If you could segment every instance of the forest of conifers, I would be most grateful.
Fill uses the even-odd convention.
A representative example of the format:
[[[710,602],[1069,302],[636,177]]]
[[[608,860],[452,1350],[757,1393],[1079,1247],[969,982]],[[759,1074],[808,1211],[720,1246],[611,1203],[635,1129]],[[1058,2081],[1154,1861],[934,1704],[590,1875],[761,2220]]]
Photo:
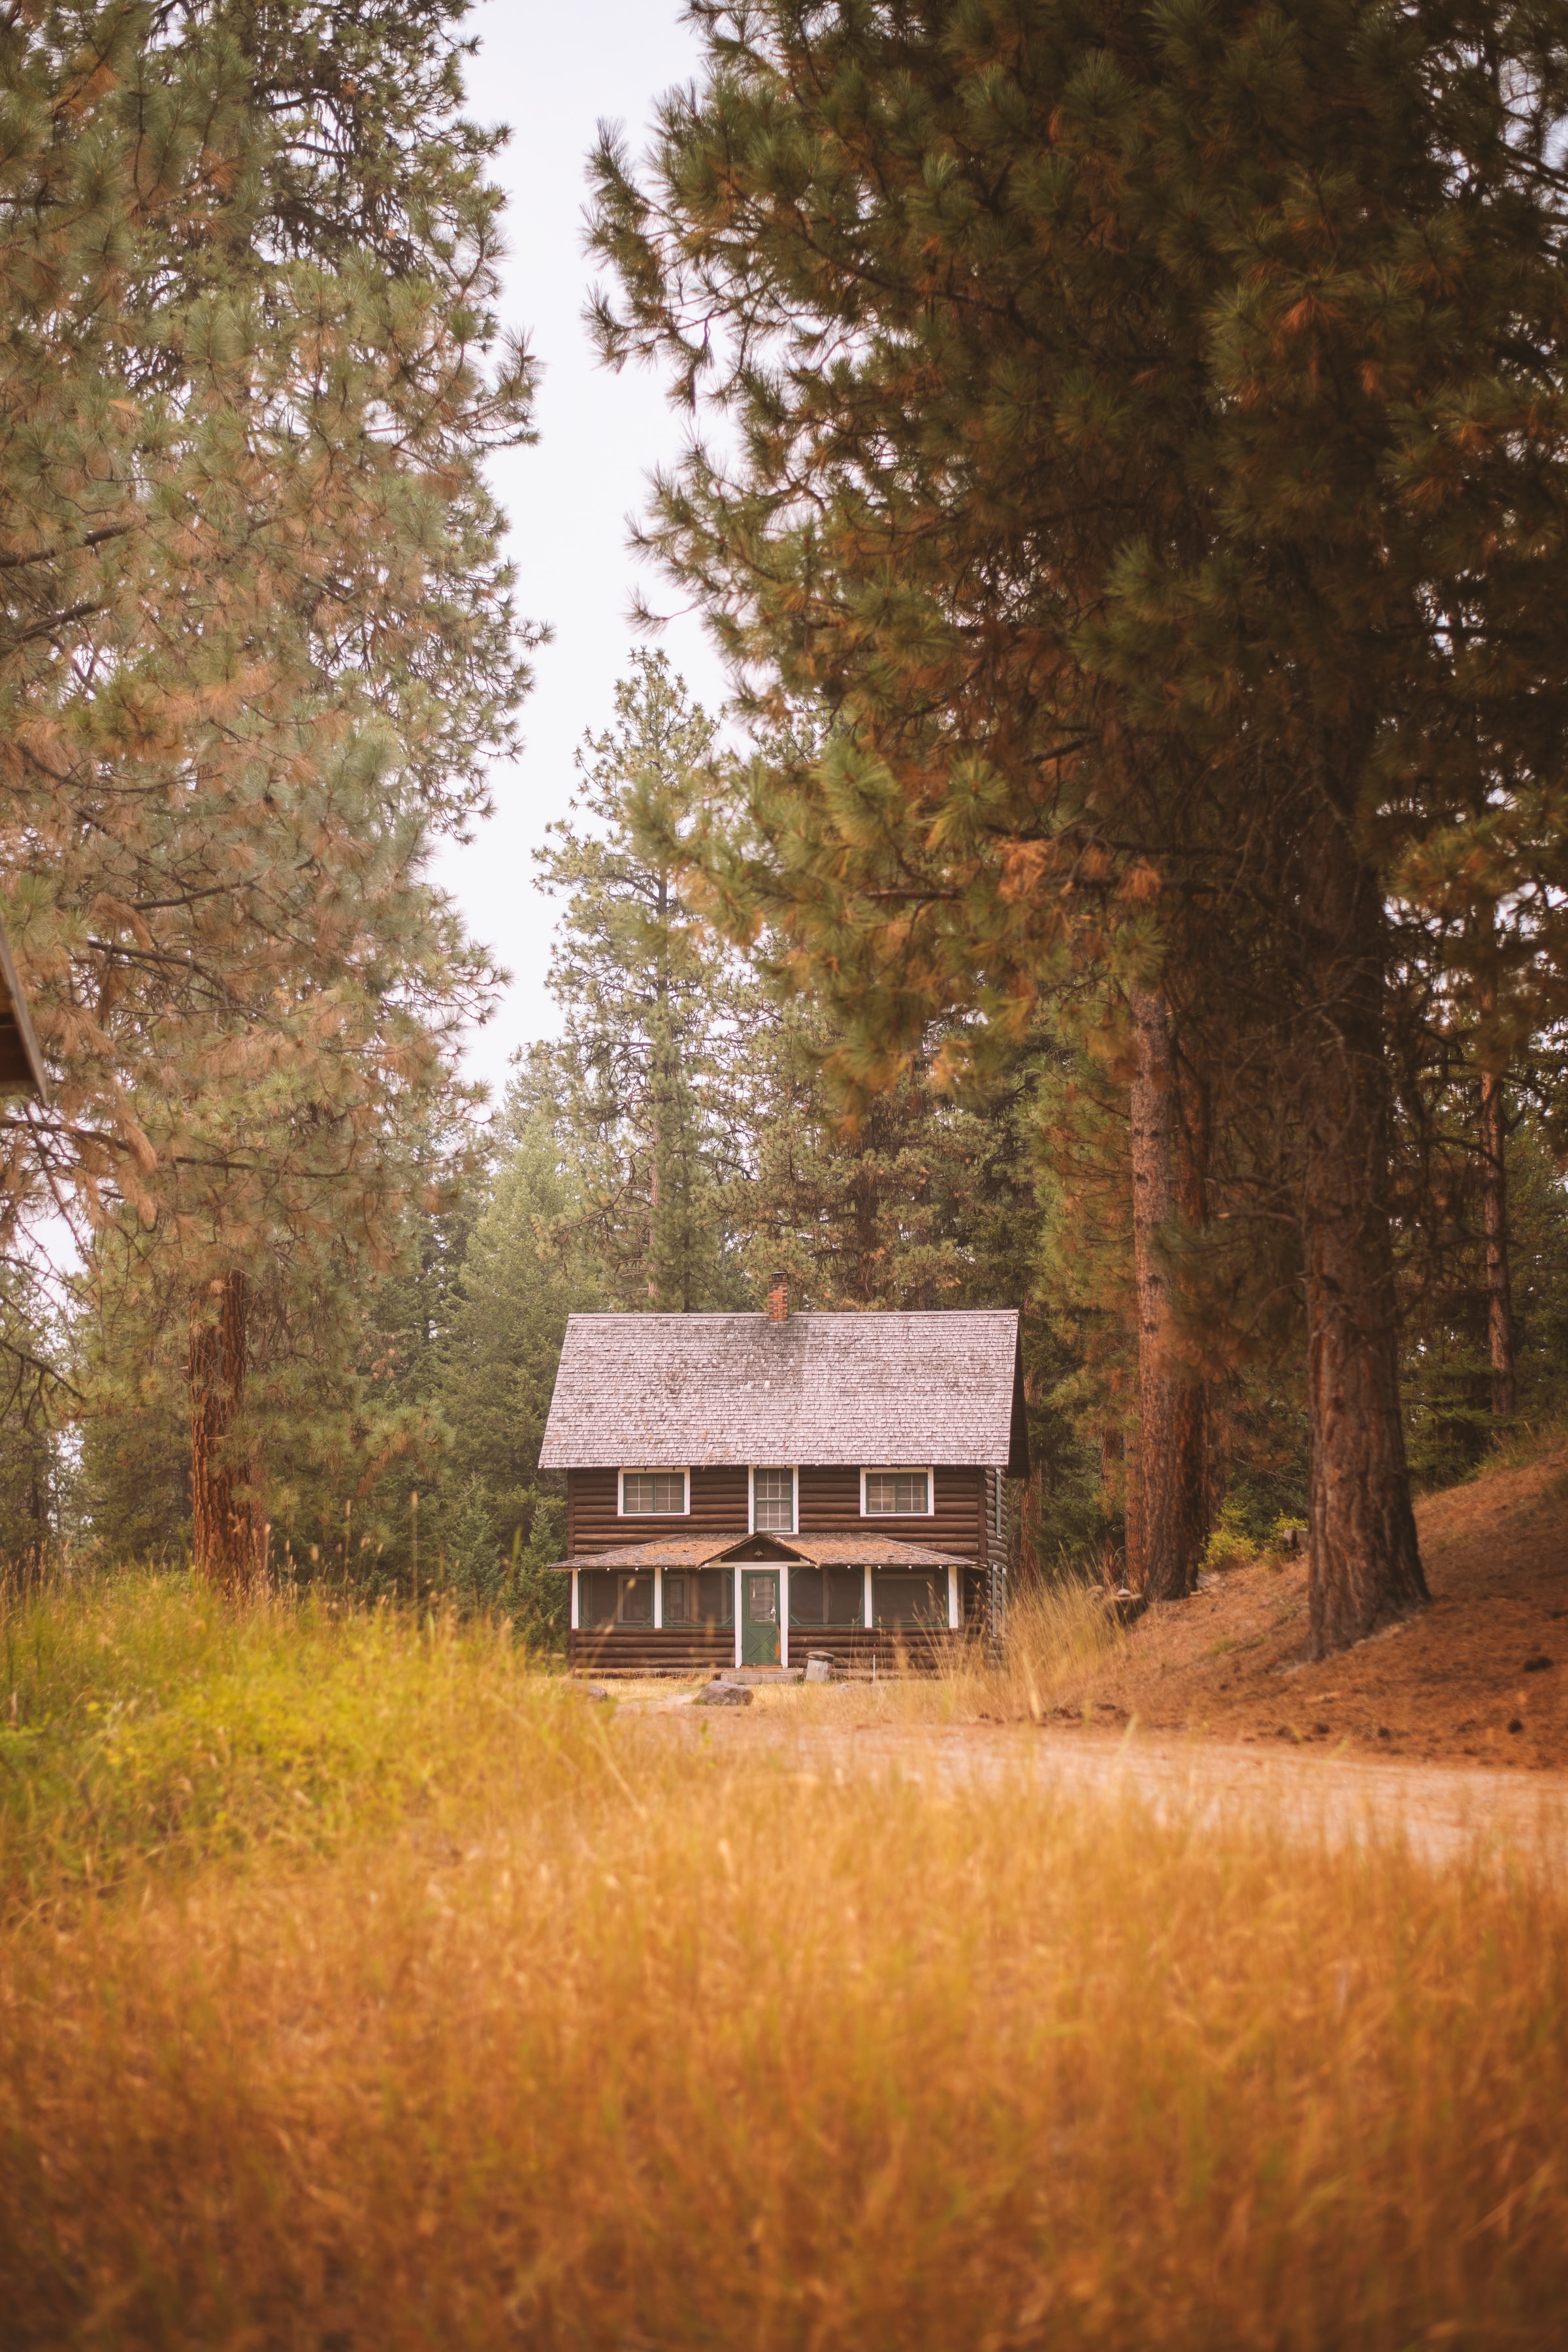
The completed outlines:
[[[1352,1641],[1423,1600],[1412,1491],[1458,1477],[1567,1390],[1568,679],[1560,614],[1568,527],[1567,8],[1122,7],[1051,0],[698,1],[704,74],[665,102],[646,155],[608,136],[591,162],[596,330],[606,364],[658,367],[693,429],[644,520],[654,572],[702,609],[731,668],[732,707],[705,714],[657,649],[631,647],[615,709],[584,712],[575,806],[537,859],[561,1021],[490,1105],[460,1077],[461,1042],[500,990],[508,941],[473,942],[431,867],[510,782],[536,626],[517,613],[486,460],[531,435],[533,360],[496,320],[502,208],[466,102],[459,0],[154,0],[154,5],[16,8],[0,24],[0,667],[4,917],[51,1075],[51,1099],[5,1110],[0,1550],[10,1562],[187,1560],[230,1586],[269,1573],[405,1595],[427,1584],[542,1625],[558,1606],[562,1507],[535,1459],[567,1313],[751,1307],[775,1267],[816,1307],[1021,1306],[1035,1474],[1012,1499],[1016,1568],[1184,1593],[1214,1548],[1308,1527],[1315,1641]]]

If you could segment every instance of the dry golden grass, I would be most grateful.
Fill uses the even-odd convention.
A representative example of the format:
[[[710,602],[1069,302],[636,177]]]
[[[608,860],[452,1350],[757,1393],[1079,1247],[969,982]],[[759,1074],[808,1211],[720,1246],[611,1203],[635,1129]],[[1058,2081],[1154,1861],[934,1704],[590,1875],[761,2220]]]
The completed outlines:
[[[280,1613],[224,1628],[217,1646],[242,1687],[234,1645],[292,1692],[281,1770],[294,1773],[316,1691],[339,1729],[331,1827],[313,1853],[273,1839],[264,1741],[230,1799],[226,1838],[147,1847],[106,1898],[11,1871],[16,1909],[0,1956],[0,2330],[7,2346],[874,2347],[1554,2346],[1567,2296],[1568,1904],[1530,1861],[1432,1874],[1391,1850],[1326,1854],[1250,1832],[1163,1828],[1124,1801],[1065,1806],[1028,1785],[931,1793],[787,1770],[763,1741],[697,1742],[535,1675],[502,1644],[395,1625],[292,1628]],[[13,1801],[13,1847],[60,1852],[60,1826]],[[429,1746],[386,1793],[387,1726]],[[184,1724],[203,1670],[189,1658],[163,1696]],[[374,1722],[354,1738],[342,1727],[353,1688]],[[47,1786],[70,1804],[64,1733]],[[142,1600],[142,1653],[155,1647],[156,1595]],[[300,1642],[315,1663],[291,1683],[282,1655]],[[112,1600],[86,1609],[118,1633]]]

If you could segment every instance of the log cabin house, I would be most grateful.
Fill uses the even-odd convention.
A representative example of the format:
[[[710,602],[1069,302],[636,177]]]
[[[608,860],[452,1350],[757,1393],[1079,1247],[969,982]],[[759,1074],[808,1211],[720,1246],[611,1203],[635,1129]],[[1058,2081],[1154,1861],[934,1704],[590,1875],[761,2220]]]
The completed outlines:
[[[540,1461],[566,1474],[571,1664],[600,1674],[802,1665],[809,1654],[826,1654],[848,1671],[933,1661],[940,1647],[997,1621],[1005,1575],[1003,1478],[1028,1475],[1017,1316],[1014,1311],[790,1312],[787,1285],[775,1278],[765,1314],[586,1314],[570,1318]]]

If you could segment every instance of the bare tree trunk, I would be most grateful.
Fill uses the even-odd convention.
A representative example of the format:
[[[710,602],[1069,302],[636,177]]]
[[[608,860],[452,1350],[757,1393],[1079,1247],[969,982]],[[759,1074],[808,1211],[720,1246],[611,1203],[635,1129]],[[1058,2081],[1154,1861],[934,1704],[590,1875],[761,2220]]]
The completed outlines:
[[[1146,1555],[1143,1528],[1141,1470],[1141,1441],[1136,1435],[1122,1432],[1112,1433],[1120,1439],[1120,1452],[1122,1467],[1122,1490],[1124,1529],[1124,1580],[1131,1591],[1141,1592],[1146,1589]]]
[[[269,1575],[271,1523],[261,1504],[266,1492],[265,1454],[259,1439],[256,1437],[251,1444],[248,1470],[252,1544],[252,1570],[257,1582],[265,1587]]]
[[[1181,1515],[1192,1549],[1194,1582],[1217,1516],[1212,1465],[1211,1398],[1208,1382],[1188,1375],[1177,1449]],[[1208,1185],[1211,1160],[1211,1108],[1207,1087],[1189,1072],[1177,1092],[1175,1126],[1177,1202],[1182,1223],[1194,1233],[1208,1223]]]
[[[189,1377],[191,1398],[191,1482],[194,1560],[196,1570],[215,1584],[234,1591],[248,1589],[257,1568],[258,1530],[253,1526],[251,1506],[237,1490],[228,1441],[243,1402],[247,1344],[248,1286],[245,1273],[235,1270],[216,1284],[220,1307],[216,1323],[202,1312],[202,1302],[193,1302],[190,1325]]]
[[[1486,1254],[1491,1413],[1499,1423],[1510,1420],[1516,1410],[1515,1357],[1509,1250],[1506,1162],[1506,1113],[1505,1083],[1501,1074],[1482,1073],[1483,1215]]]
[[[1302,1215],[1308,1331],[1310,1648],[1316,1656],[1347,1647],[1427,1601],[1413,1511],[1400,1412],[1393,1254],[1389,1218],[1388,1101],[1383,1032],[1383,910],[1376,879],[1356,854],[1347,816],[1324,792],[1302,866],[1301,904],[1306,987],[1302,1060]]]
[[[1175,1359],[1173,1344],[1171,1284],[1159,1255],[1158,1236],[1173,1220],[1176,1205],[1175,1104],[1167,1010],[1159,992],[1136,990],[1131,995],[1136,1055],[1131,1098],[1133,1229],[1139,1374],[1139,1513],[1144,1589],[1152,1600],[1180,1600],[1192,1591],[1202,1549],[1205,1499],[1203,1399]]]
[[[1100,1433],[1100,1465],[1102,1502],[1108,1519],[1113,1513],[1120,1486],[1124,1524],[1124,1549],[1121,1580],[1131,1590],[1141,1590],[1142,1558],[1135,1545],[1135,1506],[1127,1463],[1124,1433],[1117,1426],[1102,1426]],[[1115,1570],[1114,1544],[1108,1526],[1102,1551],[1102,1572],[1106,1585],[1114,1587],[1119,1580]]]
[[[1032,1464],[1029,1477],[1016,1488],[1017,1507],[1010,1521],[1010,1571],[1016,1580],[1016,1589],[1037,1588],[1044,1582],[1044,1568],[1039,1547],[1040,1518],[1044,1487],[1044,1466],[1037,1462]],[[1037,1370],[1025,1374],[1025,1394],[1026,1406],[1038,1403],[1041,1379]]]

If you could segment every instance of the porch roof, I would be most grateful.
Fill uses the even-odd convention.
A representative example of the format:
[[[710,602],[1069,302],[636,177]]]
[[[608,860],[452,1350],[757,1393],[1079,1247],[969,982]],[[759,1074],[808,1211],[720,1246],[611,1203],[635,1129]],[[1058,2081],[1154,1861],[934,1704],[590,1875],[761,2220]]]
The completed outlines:
[[[739,1534],[660,1538],[572,1558],[556,1565],[563,1571],[577,1569],[700,1569],[740,1561],[779,1562],[815,1567],[879,1567],[918,1570],[974,1567],[973,1559],[889,1538],[863,1535],[800,1537],[743,1532]]]

